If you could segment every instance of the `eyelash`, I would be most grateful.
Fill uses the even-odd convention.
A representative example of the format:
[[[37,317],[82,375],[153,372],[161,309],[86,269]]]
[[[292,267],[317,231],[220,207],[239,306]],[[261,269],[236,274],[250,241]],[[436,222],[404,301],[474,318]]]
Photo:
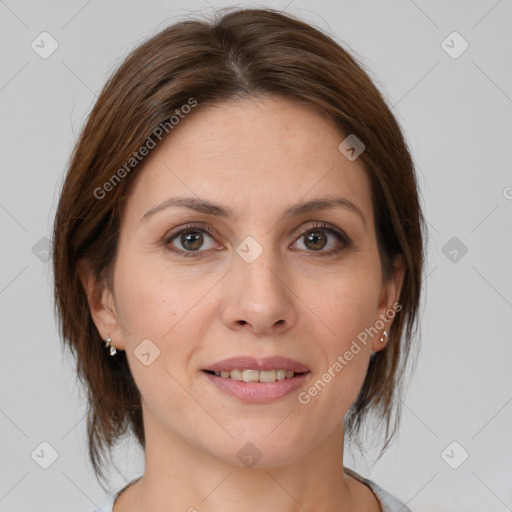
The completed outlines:
[[[306,233],[314,231],[319,231],[332,234],[336,237],[343,247],[320,252],[314,255],[314,251],[306,251],[311,253],[315,256],[329,256],[339,252],[344,248],[348,248],[352,246],[352,243],[345,233],[336,229],[329,227],[329,225],[324,223],[316,223],[301,233],[297,240],[304,236]],[[180,229],[179,231],[172,233],[165,238],[165,246],[169,246],[176,238],[184,232],[196,231],[210,234],[213,238],[216,234],[215,232],[210,226],[200,227],[193,224],[189,224]],[[202,257],[201,253],[207,251],[183,251],[172,246],[168,249],[180,256],[196,258]]]

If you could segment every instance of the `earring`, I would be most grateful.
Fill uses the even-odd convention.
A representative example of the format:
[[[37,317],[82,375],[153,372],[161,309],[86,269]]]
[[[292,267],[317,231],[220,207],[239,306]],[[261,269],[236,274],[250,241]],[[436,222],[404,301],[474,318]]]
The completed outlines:
[[[383,331],[383,335],[380,339],[380,340],[383,344],[385,342],[384,337],[385,336],[387,341],[388,337],[388,335],[386,331],[386,330]]]
[[[117,351],[116,349],[112,344],[112,340],[109,336],[105,341],[105,346],[106,348],[110,347],[110,355],[113,356],[115,355]]]

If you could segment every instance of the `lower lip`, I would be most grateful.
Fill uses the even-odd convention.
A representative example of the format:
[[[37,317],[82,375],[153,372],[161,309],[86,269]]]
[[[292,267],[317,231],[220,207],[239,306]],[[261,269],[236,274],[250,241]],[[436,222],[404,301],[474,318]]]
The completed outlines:
[[[203,372],[209,379],[214,384],[221,390],[228,394],[248,403],[270,403],[287,395],[302,385],[309,375],[310,371],[294,377],[271,383],[252,382],[248,383],[227,378],[219,377],[215,375]]]

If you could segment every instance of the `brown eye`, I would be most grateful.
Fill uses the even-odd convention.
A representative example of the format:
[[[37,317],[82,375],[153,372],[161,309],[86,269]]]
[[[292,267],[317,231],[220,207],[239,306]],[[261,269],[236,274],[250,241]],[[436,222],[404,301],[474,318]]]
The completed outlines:
[[[319,256],[328,256],[336,253],[344,249],[352,246],[350,239],[344,233],[325,224],[319,224],[309,228],[309,229],[302,234],[298,240],[303,242],[306,252],[313,253],[317,252]]]
[[[185,226],[184,228],[171,234],[166,238],[165,243],[166,246],[170,246],[168,249],[186,257],[201,257],[203,252],[216,247],[213,241],[213,234],[209,233],[210,227],[200,228],[193,226]],[[206,244],[209,238],[211,240],[210,245]],[[207,245],[205,249],[205,244]]]
[[[324,248],[327,243],[327,237],[325,232],[321,231],[310,231],[308,235],[307,234],[305,240],[305,245],[309,248],[313,250],[320,250]]]
[[[204,242],[204,238],[200,231],[185,231],[181,233],[179,238],[180,242],[184,248],[184,249],[193,251],[197,250],[201,247]]]

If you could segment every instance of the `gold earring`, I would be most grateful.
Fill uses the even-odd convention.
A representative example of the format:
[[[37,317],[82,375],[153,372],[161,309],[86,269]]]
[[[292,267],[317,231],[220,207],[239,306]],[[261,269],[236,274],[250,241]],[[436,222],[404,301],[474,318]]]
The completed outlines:
[[[116,349],[112,344],[112,340],[109,336],[105,341],[105,346],[106,348],[110,347],[110,355],[113,356],[115,355],[117,351]]]

